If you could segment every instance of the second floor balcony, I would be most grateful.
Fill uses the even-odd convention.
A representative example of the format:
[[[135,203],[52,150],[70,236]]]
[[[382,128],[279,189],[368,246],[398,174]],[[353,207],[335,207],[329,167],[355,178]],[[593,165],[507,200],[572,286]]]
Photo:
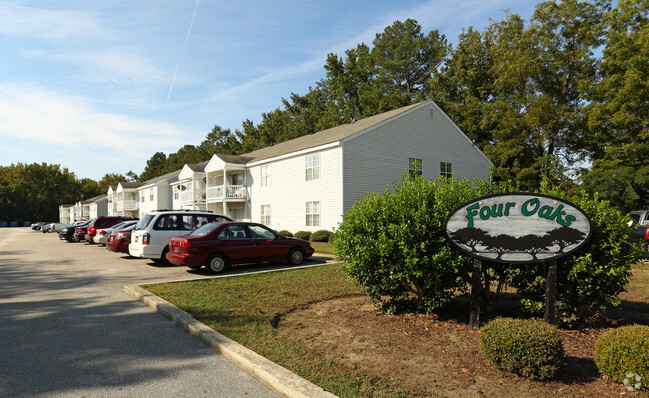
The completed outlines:
[[[247,191],[245,186],[241,185],[230,185],[226,186],[221,185],[207,188],[207,200],[211,202],[222,201],[228,201],[245,200],[247,197]]]

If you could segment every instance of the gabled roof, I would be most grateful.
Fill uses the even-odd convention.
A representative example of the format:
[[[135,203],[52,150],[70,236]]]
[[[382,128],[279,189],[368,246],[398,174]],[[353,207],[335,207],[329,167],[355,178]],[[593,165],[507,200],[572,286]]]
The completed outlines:
[[[424,102],[411,105],[358,120],[352,123],[342,125],[280,143],[242,155],[242,157],[253,158],[247,162],[254,162],[276,157],[295,152],[328,144],[340,141],[362,131],[402,114],[424,103]]]
[[[197,172],[204,172],[205,167],[208,163],[210,161],[204,161],[204,162],[197,164],[185,164],[184,168],[185,167],[187,167],[191,169],[192,171]]]
[[[170,173],[165,174],[143,182],[140,188],[146,186],[154,184],[161,181],[169,179],[171,183],[173,180],[177,180],[179,174],[180,174],[181,170],[177,170]]]
[[[123,189],[128,188],[137,188],[142,185],[143,185],[143,183],[137,182],[120,182],[119,184]]]

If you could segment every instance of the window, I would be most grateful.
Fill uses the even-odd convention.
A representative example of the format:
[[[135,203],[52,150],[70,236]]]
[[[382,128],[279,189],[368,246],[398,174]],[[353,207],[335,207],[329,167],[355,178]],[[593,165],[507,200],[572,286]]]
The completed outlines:
[[[452,163],[448,162],[440,162],[440,176],[445,177],[451,177],[452,175]]]
[[[145,202],[145,195],[143,191],[142,190],[140,198],[140,202]]]
[[[264,165],[266,166],[261,166],[261,186],[264,187],[270,186],[271,182],[271,172],[270,165]]]
[[[181,221],[179,216],[175,214],[167,214],[159,217],[154,226],[154,229],[159,230],[177,230]]]
[[[232,239],[245,239],[250,238],[246,227],[242,225],[232,225],[225,228],[219,235],[219,239],[229,240]]]
[[[315,154],[306,156],[306,181],[314,180],[318,180],[320,177],[320,154]]]
[[[306,203],[306,226],[319,226],[320,216],[320,201],[310,201]]]
[[[422,159],[416,158],[409,158],[409,175],[412,176],[418,176],[422,175],[422,165],[423,167]]]
[[[261,224],[268,225],[270,225],[271,221],[271,206],[269,205],[261,205]]]
[[[276,238],[275,233],[268,229],[258,225],[250,225],[249,227],[249,231],[251,235],[252,238],[257,239],[274,239]]]
[[[154,199],[154,192],[153,188],[149,188],[149,193],[150,201],[153,201]]]

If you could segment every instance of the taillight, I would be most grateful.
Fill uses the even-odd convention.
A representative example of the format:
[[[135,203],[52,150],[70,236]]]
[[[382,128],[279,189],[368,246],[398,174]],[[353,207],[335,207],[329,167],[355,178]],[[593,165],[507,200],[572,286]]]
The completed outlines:
[[[644,239],[649,240],[649,228],[648,228],[646,229],[645,230]]]
[[[145,233],[142,238],[142,244],[144,245],[148,245],[150,242],[150,235],[149,233]]]
[[[80,233],[84,232],[83,229],[76,229],[75,233],[76,231],[76,233]]]
[[[191,247],[192,245],[192,243],[188,241],[181,241],[179,242],[175,242],[181,247]]]
[[[107,233],[105,229],[104,231],[103,229],[99,231],[100,236],[101,235],[105,235]]]

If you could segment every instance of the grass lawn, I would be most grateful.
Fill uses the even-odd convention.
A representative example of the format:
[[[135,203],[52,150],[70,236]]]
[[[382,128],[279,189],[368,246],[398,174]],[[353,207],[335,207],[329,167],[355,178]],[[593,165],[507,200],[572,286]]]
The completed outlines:
[[[203,323],[340,397],[408,397],[447,396],[552,397],[561,392],[561,396],[586,396],[615,397],[624,392],[622,386],[602,378],[593,362],[594,342],[610,325],[597,326],[576,331],[563,330],[566,364],[559,377],[550,381],[538,382],[501,372],[485,359],[477,344],[477,333],[468,327],[468,307],[459,306],[459,313],[449,316],[407,314],[400,316],[382,315],[369,308],[367,297],[359,296],[360,288],[341,271],[339,263],[295,270],[186,282],[143,286],[148,290],[191,314]],[[633,267],[633,275],[625,293],[620,295],[622,304],[616,315],[611,318],[648,324],[649,315],[649,262],[642,262]]]
[[[150,285],[142,287],[189,313],[203,323],[276,363],[287,368],[338,396],[367,396],[368,386],[379,389],[372,396],[400,396],[399,388],[384,386],[373,375],[338,367],[335,362],[316,355],[305,345],[279,338],[276,326],[283,315],[315,303],[358,294],[360,290],[340,269],[338,264],[289,271],[187,282]]]

